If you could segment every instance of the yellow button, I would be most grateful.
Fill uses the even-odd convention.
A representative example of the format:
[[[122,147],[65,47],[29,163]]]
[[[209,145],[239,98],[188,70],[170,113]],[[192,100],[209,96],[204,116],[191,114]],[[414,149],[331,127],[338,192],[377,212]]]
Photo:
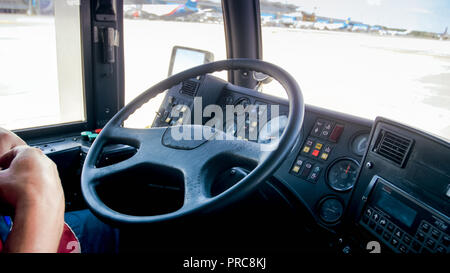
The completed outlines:
[[[316,143],[315,148],[319,150],[322,148],[323,144],[319,143]]]
[[[326,160],[327,160],[328,156],[329,156],[328,153],[322,153],[321,155],[321,159]]]
[[[298,173],[300,169],[300,168],[298,165],[294,165],[294,167],[292,169],[293,172]]]
[[[305,146],[303,149],[304,154],[305,153],[308,153],[310,151],[310,147],[309,146]]]
[[[172,120],[171,119],[169,116],[168,118],[166,118],[165,122],[168,123]]]

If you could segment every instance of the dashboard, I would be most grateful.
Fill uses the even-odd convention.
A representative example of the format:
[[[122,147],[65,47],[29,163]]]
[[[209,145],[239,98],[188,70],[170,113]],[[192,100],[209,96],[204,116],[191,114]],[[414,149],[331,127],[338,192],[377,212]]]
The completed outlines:
[[[449,143],[437,137],[384,118],[377,118],[371,132],[368,148],[364,157],[354,190],[347,216],[348,230],[364,230],[367,238],[375,238],[395,253],[449,253],[450,238],[449,233],[450,217],[450,147]]]
[[[306,107],[302,131],[296,146],[274,176],[278,180],[286,186],[303,204],[318,223],[333,231],[341,224],[344,212],[349,202],[351,194],[364,153],[368,144],[372,121],[367,120],[307,105]],[[266,143],[277,139],[286,124],[289,108],[287,100],[254,91],[254,90],[237,86],[207,76],[202,78],[192,79],[187,83],[181,83],[168,91],[153,123],[154,127],[170,126],[180,124],[180,115],[174,117],[169,114],[175,109],[189,108],[191,113],[191,120],[194,120],[194,97],[203,97],[202,105],[217,104],[224,110],[229,105],[246,107],[250,105],[256,106],[253,110],[258,111],[263,105],[268,117],[267,122],[262,124],[255,140],[248,137],[253,127],[247,118],[240,126],[235,121],[222,125],[225,131],[239,137],[239,132],[244,140]],[[222,91],[219,95],[211,96],[211,82],[215,89],[218,85]],[[267,129],[274,121],[279,125],[275,130]],[[272,106],[278,106],[277,114],[271,115]],[[203,123],[207,122],[206,118]]]
[[[450,177],[450,146],[448,142],[414,129],[383,118],[373,121],[313,106],[306,105],[302,131],[294,148],[273,176],[299,200],[319,226],[327,230],[356,242],[359,248],[365,249],[365,243],[374,240],[380,242],[391,252],[404,253],[449,253]],[[153,122],[152,127],[172,126],[183,123],[186,118],[195,119],[194,105],[199,102],[203,107],[214,104],[225,110],[227,105],[240,106],[257,105],[245,115],[244,122],[238,123],[236,114],[223,125],[223,130],[245,140],[266,143],[276,140],[286,124],[289,109],[287,100],[256,92],[251,89],[236,86],[211,76],[202,76],[179,84],[168,90]],[[62,152],[72,151],[74,158],[80,161],[71,167],[74,171],[81,166],[91,142],[79,136],[69,136],[48,142],[42,139],[31,144],[40,148],[55,161]],[[133,155],[136,149],[123,145],[114,145],[105,150],[98,165],[108,165]],[[262,109],[270,116],[260,129],[256,128],[248,118],[254,110],[258,113]],[[74,189],[66,199],[75,203],[81,196]],[[207,124],[209,118],[202,117],[201,124]],[[250,137],[252,130],[257,130],[254,138]],[[203,101],[195,102],[194,97],[201,97]],[[275,113],[271,113],[274,105],[278,107]],[[77,175],[73,173],[66,176],[73,178]],[[209,92],[218,88],[222,92]],[[184,114],[174,116],[173,111]],[[74,192],[80,196],[72,196]]]

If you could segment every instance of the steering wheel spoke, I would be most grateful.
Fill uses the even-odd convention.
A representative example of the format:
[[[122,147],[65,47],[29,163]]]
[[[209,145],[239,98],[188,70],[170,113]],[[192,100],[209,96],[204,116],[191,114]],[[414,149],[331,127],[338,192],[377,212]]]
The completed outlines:
[[[207,202],[209,198],[206,194],[204,184],[201,178],[200,170],[192,170],[184,173],[184,203],[182,209],[189,209],[198,206]]]
[[[160,139],[166,129],[161,127],[153,128],[141,129],[127,128],[120,126],[121,127],[116,127],[112,130],[106,131],[104,137],[104,141],[108,144],[124,144],[132,146],[136,148],[140,147],[142,143],[146,143],[150,142],[155,139]]]
[[[89,173],[93,181],[97,184],[109,177],[119,174],[123,173],[138,166],[138,165],[142,164],[141,156],[139,152],[130,158],[115,164],[110,165],[103,167],[98,168],[94,166],[90,168],[86,168],[84,171]]]

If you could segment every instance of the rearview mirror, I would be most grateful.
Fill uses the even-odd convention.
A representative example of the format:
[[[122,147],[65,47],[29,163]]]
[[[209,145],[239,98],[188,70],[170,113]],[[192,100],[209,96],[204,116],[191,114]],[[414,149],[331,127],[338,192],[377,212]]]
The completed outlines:
[[[168,76],[172,75],[193,67],[196,66],[214,61],[214,54],[208,51],[201,50],[192,48],[177,46],[173,46],[169,69]]]

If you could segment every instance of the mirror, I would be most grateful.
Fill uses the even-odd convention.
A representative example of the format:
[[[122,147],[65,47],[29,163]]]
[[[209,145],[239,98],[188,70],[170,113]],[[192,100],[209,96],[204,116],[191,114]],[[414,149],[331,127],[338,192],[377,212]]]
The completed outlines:
[[[177,46],[173,46],[172,52],[168,75],[169,76],[180,72],[193,67],[196,66],[214,61],[214,54],[208,51],[201,50],[192,48]]]

